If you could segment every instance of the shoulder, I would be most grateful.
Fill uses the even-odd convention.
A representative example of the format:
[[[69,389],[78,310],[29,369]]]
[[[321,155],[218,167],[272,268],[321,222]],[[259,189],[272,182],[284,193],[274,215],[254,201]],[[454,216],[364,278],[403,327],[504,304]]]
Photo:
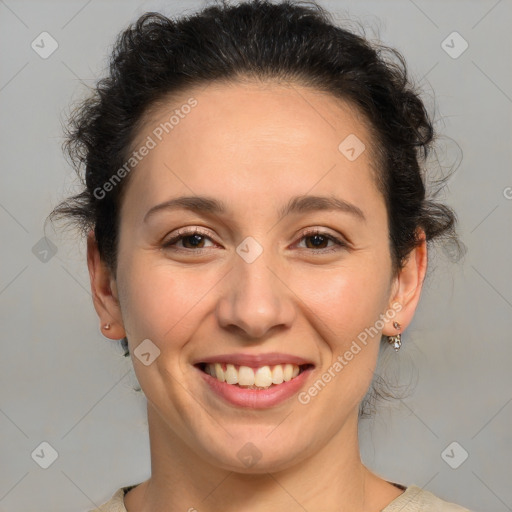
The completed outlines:
[[[91,512],[127,512],[124,503],[124,496],[127,491],[136,486],[131,484],[131,486],[123,487],[117,490],[112,496],[109,501],[103,504],[98,508],[88,511]]]
[[[415,485],[409,485],[403,493],[394,500],[380,512],[469,512],[473,512],[468,509],[453,503],[445,501],[428,491],[422,489]]]
[[[386,507],[380,512],[473,512],[468,509],[453,503],[445,501],[428,491],[426,491],[415,485],[409,485],[402,494],[395,499]],[[124,503],[124,494],[135,486],[129,486],[118,489],[112,496],[110,500],[102,505],[98,508],[88,512],[127,512]]]

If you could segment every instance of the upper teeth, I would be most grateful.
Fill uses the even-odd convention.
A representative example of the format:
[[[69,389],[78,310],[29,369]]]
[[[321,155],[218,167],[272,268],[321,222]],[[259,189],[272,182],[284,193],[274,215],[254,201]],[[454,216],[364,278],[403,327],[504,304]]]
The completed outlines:
[[[299,374],[300,370],[299,366],[294,364],[275,365],[272,369],[268,366],[264,366],[254,369],[247,366],[241,366],[237,368],[235,365],[231,364],[222,365],[221,363],[210,363],[205,365],[205,372],[216,378],[220,381],[230,384],[238,384],[244,386],[270,387],[273,384],[280,384],[284,381],[288,381],[295,377]]]

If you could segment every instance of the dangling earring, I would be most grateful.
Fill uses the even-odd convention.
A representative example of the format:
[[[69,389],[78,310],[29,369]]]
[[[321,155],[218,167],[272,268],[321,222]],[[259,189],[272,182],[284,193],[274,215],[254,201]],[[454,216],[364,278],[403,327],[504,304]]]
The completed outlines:
[[[392,336],[388,336],[388,343],[390,343],[397,352],[400,349],[401,345],[401,333]],[[399,330],[401,327],[399,323],[395,321],[394,323],[393,321],[393,326],[394,328]]]

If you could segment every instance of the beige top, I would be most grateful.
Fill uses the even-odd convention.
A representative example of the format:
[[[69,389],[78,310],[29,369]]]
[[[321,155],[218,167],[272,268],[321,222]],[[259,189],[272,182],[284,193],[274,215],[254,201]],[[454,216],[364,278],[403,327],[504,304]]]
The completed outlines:
[[[468,509],[460,506],[443,500],[431,493],[422,489],[414,484],[407,487],[397,484],[393,484],[406,491],[396,498],[380,512],[472,512]],[[104,504],[99,508],[88,512],[127,512],[124,503],[124,496],[126,492],[136,486],[134,485],[118,489],[109,501]]]

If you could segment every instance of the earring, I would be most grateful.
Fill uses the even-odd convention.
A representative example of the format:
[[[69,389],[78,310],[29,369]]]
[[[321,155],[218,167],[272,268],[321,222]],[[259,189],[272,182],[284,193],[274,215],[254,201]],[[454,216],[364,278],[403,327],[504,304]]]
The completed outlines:
[[[111,326],[110,323],[106,323],[103,327],[105,330],[109,330]]]
[[[401,333],[392,336],[388,336],[388,343],[390,343],[397,352],[400,349],[401,345]],[[401,327],[399,323],[395,321],[394,323],[393,321],[393,326],[394,328],[399,330]]]

